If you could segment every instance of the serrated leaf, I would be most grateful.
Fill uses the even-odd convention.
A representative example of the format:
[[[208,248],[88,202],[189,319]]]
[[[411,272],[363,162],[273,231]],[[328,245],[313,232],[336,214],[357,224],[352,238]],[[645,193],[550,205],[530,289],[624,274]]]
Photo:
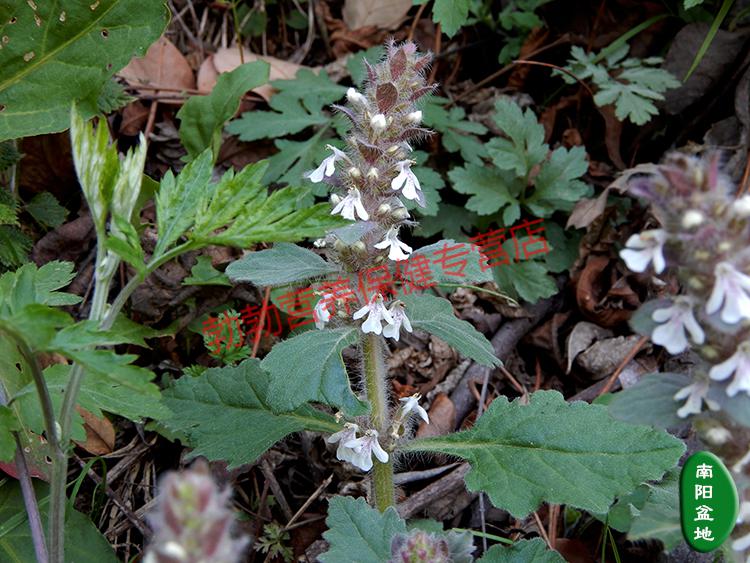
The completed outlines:
[[[73,350],[65,348],[55,349],[51,347],[50,351],[56,351],[83,365],[86,369],[102,377],[110,380],[113,384],[121,386],[124,390],[128,390],[136,396],[141,396],[158,400],[160,396],[159,388],[151,382],[155,374],[146,369],[131,364],[137,359],[137,355],[129,354],[119,355],[110,350]]]
[[[170,170],[162,179],[159,192],[156,197],[158,233],[158,240],[153,254],[157,256],[162,254],[194,224],[198,203],[208,187],[213,169],[211,150],[207,150],[186,166],[176,179]]]
[[[361,415],[367,412],[367,406],[357,399],[352,391],[341,353],[343,349],[358,342],[359,330],[352,328],[340,328],[332,330],[312,330],[304,332],[275,345],[270,352],[263,360],[261,365],[270,375],[270,387],[269,404],[276,412],[289,412],[308,402],[315,401],[339,408],[350,415]]]
[[[465,207],[444,203],[439,206],[438,214],[435,216],[426,216],[421,218],[419,224],[416,229],[416,233],[420,236],[427,238],[442,233],[442,236],[449,239],[464,240],[468,238],[466,232],[471,231],[472,226],[477,223],[478,217],[475,213],[468,211]]]
[[[648,483],[644,485],[649,491],[646,501],[634,518],[627,537],[632,540],[645,539],[653,539],[661,541],[667,551],[672,550],[683,541],[679,513],[678,470],[672,470],[658,483]]]
[[[313,125],[324,125],[328,122],[329,118],[319,112],[315,113],[310,112],[303,106],[301,101],[288,95],[276,94],[271,100],[270,105],[275,111],[268,112],[262,111],[252,111],[244,113],[241,117],[230,124],[227,129],[229,133],[236,135],[243,141],[252,141],[265,138],[276,138],[286,135],[297,133]]]
[[[219,271],[213,267],[211,257],[202,255],[197,258],[196,264],[191,268],[191,275],[183,280],[182,285],[215,285],[230,286],[232,285],[226,274]]]
[[[232,263],[227,267],[226,272],[230,279],[237,282],[249,282],[260,287],[285,285],[324,276],[338,272],[339,268],[323,259],[317,254],[307,249],[288,243],[279,243],[270,249],[253,252]]]
[[[678,461],[684,449],[682,442],[660,430],[617,422],[609,416],[605,407],[578,402],[567,403],[557,391],[539,391],[530,395],[530,403],[524,406],[519,399],[509,403],[506,397],[498,397],[472,429],[447,436],[414,440],[402,447],[407,451],[439,452],[457,456],[469,461],[473,469],[464,477],[468,488],[487,492],[493,504],[518,517],[523,517],[538,507],[541,502],[568,504],[585,510],[605,512],[616,496],[631,490],[644,481],[659,478]]]
[[[8,272],[0,276],[0,316],[7,316],[19,312],[28,305],[39,304],[54,306],[72,305],[80,302],[81,298],[76,295],[55,291],[68,285],[75,275],[73,270],[74,264],[70,262],[51,261],[39,268],[33,263],[26,264],[13,272]]]
[[[0,225],[0,264],[10,268],[19,266],[28,260],[28,254],[32,247],[33,242],[28,236],[15,226],[7,225]]]
[[[445,239],[418,249],[412,253],[412,257],[425,256],[430,262],[429,266],[432,274],[432,281],[441,284],[471,284],[492,281],[492,274],[490,270],[481,266],[486,263],[486,257],[479,251],[477,246],[467,243],[461,243],[451,239]],[[461,276],[451,275],[447,273],[453,269],[444,268],[439,260],[447,251],[452,257],[455,253],[457,257],[448,259],[449,264],[467,260]]]
[[[460,152],[462,158],[467,162],[478,164],[482,163],[481,158],[487,155],[485,145],[474,135],[484,135],[487,131],[486,127],[479,123],[465,120],[465,112],[463,108],[455,106],[448,110],[443,107],[451,101],[437,96],[428,96],[423,109],[425,125],[441,133],[441,140],[444,147],[448,152]]]
[[[414,328],[424,330],[440,338],[464,355],[483,365],[495,367],[501,365],[501,361],[495,356],[491,343],[478,331],[471,324],[456,317],[451,303],[446,299],[427,294],[420,294],[415,293],[400,297],[406,306],[406,313]]]
[[[145,255],[140,242],[140,237],[132,223],[119,216],[116,215],[112,217],[112,223],[116,228],[112,228],[112,236],[107,237],[105,242],[107,249],[113,252],[126,262],[135,268],[139,274],[145,274],[146,270],[145,259]]]
[[[86,119],[97,113],[99,96],[109,78],[134,56],[143,55],[147,47],[159,37],[166,24],[167,11],[162,2],[140,2],[136,0],[100,0],[96,2],[41,2],[31,3],[21,0],[11,0],[0,6],[0,21],[5,22],[3,48],[0,52],[0,102],[4,110],[0,113],[0,140],[61,131],[68,127],[70,106],[75,100]]]
[[[329,529],[323,535],[329,544],[329,550],[318,557],[322,563],[350,563],[355,560],[359,563],[381,563],[391,559],[391,540],[395,535],[406,533],[406,525],[394,508],[390,507],[383,513],[369,506],[363,498],[356,498],[337,496],[329,500],[329,508],[326,523]]]
[[[33,197],[24,207],[27,212],[38,222],[44,227],[53,228],[60,226],[66,219],[68,212],[57,200],[50,192],[41,192]]]
[[[315,111],[341,99],[346,92],[347,87],[339,85],[332,81],[325,71],[316,73],[309,69],[303,68],[297,72],[294,79],[288,80],[275,80],[270,83],[280,94],[300,99],[310,111]]]
[[[466,203],[466,209],[473,211],[481,215],[488,215],[493,214],[518,200],[510,192],[508,181],[509,174],[493,167],[481,166],[473,164],[468,164],[463,167],[455,168],[448,173],[453,189],[460,193],[472,195]]]
[[[20,161],[23,155],[18,151],[15,140],[10,140],[8,141],[0,142],[0,171],[4,171],[16,164]],[[0,189],[0,192],[4,192],[0,196],[0,202],[4,203],[8,203],[3,196],[7,196],[11,202],[15,201],[14,197],[10,193]]]
[[[13,411],[6,406],[0,404],[0,461],[8,462],[13,459],[16,448],[16,444],[13,432],[20,430],[20,424]]]
[[[519,177],[527,177],[533,166],[542,162],[548,151],[548,147],[544,142],[544,128],[537,120],[533,112],[527,108],[524,113],[516,103],[502,97],[496,102],[494,119],[499,127],[508,138],[494,138],[487,143],[487,150],[496,166],[504,170],[511,170]]]
[[[18,225],[18,221],[17,212],[15,207],[0,202],[0,225]]]
[[[608,406],[610,414],[615,418],[622,421],[641,424],[648,424],[661,428],[668,428],[678,426],[685,421],[675,414],[681,404],[675,401],[674,397],[675,393],[689,384],[690,380],[686,375],[674,373],[654,373],[643,376],[635,385],[615,394]]]
[[[452,37],[461,27],[467,23],[469,14],[469,0],[435,0],[433,8],[433,22],[441,24],[441,29],[448,37]]]
[[[136,98],[128,94],[122,84],[113,78],[109,78],[105,83],[97,99],[97,106],[100,113],[108,114],[118,110],[133,102]]]
[[[539,172],[534,181],[534,193],[524,202],[535,216],[546,217],[559,210],[566,211],[571,210],[575,203],[590,192],[589,186],[577,179],[588,171],[588,164],[584,147],[575,147],[570,150],[560,147],[551,153],[550,158],[542,164]]]
[[[210,94],[206,96],[191,96],[176,115],[181,120],[179,133],[181,142],[186,149],[190,160],[195,159],[204,149],[211,148],[216,158],[221,144],[221,132],[224,125],[237,111],[242,96],[248,91],[267,82],[271,65],[264,61],[257,61],[241,65],[232,71],[219,75],[217,82]]]
[[[269,378],[257,359],[248,359],[237,366],[208,369],[197,377],[182,376],[173,386],[164,391],[164,402],[173,414],[160,422],[168,429],[183,433],[193,449],[191,456],[204,455],[212,460],[226,460],[230,468],[255,461],[262,453],[289,434],[306,429],[324,432],[336,432],[341,428],[332,417],[307,405],[293,411],[281,414],[274,414],[269,405]]]
[[[500,289],[515,299],[520,298],[530,303],[534,303],[541,299],[552,296],[558,292],[555,280],[547,274],[547,270],[543,263],[533,261],[522,261],[499,265],[492,268],[493,278]]]
[[[478,560],[478,563],[565,563],[565,559],[556,551],[548,549],[546,543],[540,538],[534,538],[530,540],[520,540],[515,542],[510,546],[497,545],[493,546],[487,551],[483,557]]]

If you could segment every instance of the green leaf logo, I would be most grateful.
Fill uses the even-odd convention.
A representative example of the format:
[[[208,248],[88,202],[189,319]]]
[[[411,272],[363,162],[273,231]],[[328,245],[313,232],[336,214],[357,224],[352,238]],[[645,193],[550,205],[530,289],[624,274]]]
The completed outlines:
[[[730,474],[720,459],[710,452],[702,451],[690,456],[684,464],[680,479],[680,509],[683,534],[687,542],[694,550],[705,553],[719,548],[729,535],[734,527],[739,508],[738,493]]]

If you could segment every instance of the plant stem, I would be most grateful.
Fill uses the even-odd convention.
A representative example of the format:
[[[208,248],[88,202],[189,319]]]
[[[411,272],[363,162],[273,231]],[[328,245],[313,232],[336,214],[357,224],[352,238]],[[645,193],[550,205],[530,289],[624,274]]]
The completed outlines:
[[[363,351],[365,380],[367,396],[371,406],[371,421],[381,436],[387,436],[390,424],[386,375],[381,340],[378,335],[370,333],[364,335],[362,347]],[[374,459],[372,479],[373,504],[382,512],[394,504],[395,491],[393,479],[393,464],[392,455],[386,464]]]

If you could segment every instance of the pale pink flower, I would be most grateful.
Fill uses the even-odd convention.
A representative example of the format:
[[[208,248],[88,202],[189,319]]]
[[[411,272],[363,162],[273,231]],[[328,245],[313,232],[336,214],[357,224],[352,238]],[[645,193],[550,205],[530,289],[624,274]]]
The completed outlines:
[[[715,313],[721,308],[721,320],[730,324],[735,324],[743,318],[750,320],[750,276],[738,271],[730,262],[720,262],[714,269],[715,280],[713,290],[706,304],[706,313],[710,315]]]
[[[646,230],[639,234],[635,234],[630,237],[626,243],[626,248],[620,251],[620,255],[630,270],[641,273],[645,271],[650,263],[653,262],[654,270],[657,274],[663,272],[666,266],[663,250],[664,245],[667,239],[667,233],[662,229]]]
[[[356,188],[350,188],[346,197],[344,198],[335,206],[331,212],[332,215],[339,214],[346,219],[354,221],[356,220],[355,211],[359,218],[365,221],[369,220],[369,215],[364,207],[362,203],[360,191]]]
[[[373,246],[376,248],[381,249],[389,248],[389,259],[396,261],[407,260],[412,250],[412,248],[398,239],[398,228],[393,225],[387,232],[383,240]]]
[[[385,320],[388,325],[394,324],[394,320],[390,313],[383,303],[383,299],[381,294],[377,294],[371,299],[369,303],[354,313],[353,318],[356,320],[361,318],[367,314],[368,316],[362,326],[362,331],[365,333],[381,334],[383,330],[382,327],[382,321]]]
[[[734,374],[734,378],[726,390],[727,396],[735,396],[738,392],[743,391],[750,394],[750,342],[747,341],[740,344],[734,354],[729,358],[723,362],[712,367],[709,373],[711,379],[721,381],[725,380]]]
[[[383,328],[383,336],[394,339],[394,340],[398,341],[400,337],[400,329],[402,324],[407,332],[412,332],[411,322],[406,315],[403,302],[399,301],[395,301],[391,306],[389,310],[394,322]]]
[[[704,332],[694,317],[691,300],[683,296],[678,296],[670,307],[655,310],[651,315],[653,320],[661,324],[653,330],[651,338],[654,343],[665,347],[670,354],[677,354],[688,348],[688,342],[686,334],[686,329],[696,344],[702,344],[705,340]]]
[[[350,440],[344,444],[345,447],[351,449],[354,453],[350,462],[351,463],[364,471],[368,471],[373,467],[372,455],[374,454],[377,459],[383,463],[387,463],[389,458],[388,454],[380,445],[378,441],[379,434],[374,428],[366,431],[365,436]]]
[[[325,177],[329,177],[333,175],[335,171],[335,163],[339,160],[349,160],[346,154],[342,151],[330,145],[326,146],[334,153],[325,158],[315,170],[306,174],[306,177],[311,181],[315,183],[322,181]]]

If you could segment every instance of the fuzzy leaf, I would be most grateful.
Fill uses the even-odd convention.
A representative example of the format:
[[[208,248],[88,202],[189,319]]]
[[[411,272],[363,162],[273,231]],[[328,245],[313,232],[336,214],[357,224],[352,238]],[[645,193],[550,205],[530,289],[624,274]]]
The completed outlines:
[[[491,343],[469,323],[457,318],[453,310],[452,304],[446,299],[426,294],[414,293],[400,297],[406,306],[406,313],[414,328],[424,330],[440,338],[464,355],[483,365],[490,366],[496,366],[501,365],[501,361],[495,356]]]
[[[530,540],[520,540],[509,546],[498,545],[492,546],[477,563],[526,563],[530,562],[539,563],[564,563],[565,559],[556,551],[548,549],[546,543],[540,538],[534,538]]]
[[[689,378],[682,374],[672,373],[654,373],[646,375],[636,384],[614,395],[608,406],[610,414],[616,419],[626,422],[642,424],[648,424],[661,428],[667,428],[679,426],[685,420],[678,417],[676,413],[681,403],[675,401],[673,397],[678,391],[690,383]]]
[[[341,428],[332,417],[309,406],[303,406],[293,411],[275,415],[269,406],[269,376],[262,368],[258,359],[248,359],[237,366],[208,369],[197,377],[182,376],[171,388],[164,390],[164,401],[173,414],[161,422],[169,430],[184,434],[193,450],[190,457],[204,455],[212,460],[227,460],[230,468],[254,461],[269,448],[289,434],[306,429],[324,432],[336,432]]]
[[[285,285],[327,275],[338,272],[338,268],[310,250],[288,243],[279,243],[270,249],[253,252],[234,262],[227,267],[226,272],[230,279],[237,282],[250,282],[259,287]]]
[[[60,205],[56,198],[50,192],[41,192],[32,198],[25,206],[25,210],[38,222],[44,227],[55,228],[59,226],[64,222],[68,212],[64,207]]]
[[[473,467],[464,480],[471,491],[484,490],[495,506],[507,510],[516,517],[524,517],[544,502],[572,505],[585,510],[605,512],[616,496],[629,491],[644,481],[659,478],[678,461],[684,449],[682,442],[660,430],[617,422],[609,416],[605,407],[578,402],[566,403],[561,394],[555,391],[539,391],[531,395],[530,404],[524,405],[517,399],[511,403],[504,397],[498,397],[472,429],[441,437],[418,439],[404,445],[403,450],[447,453],[468,460]]]
[[[663,479],[657,483],[648,483],[644,485],[649,492],[646,500],[634,518],[627,537],[632,540],[643,539],[655,539],[661,541],[664,545],[665,550],[670,551],[683,541],[679,512],[679,495],[678,488],[679,478],[677,469],[667,473]]]
[[[133,57],[143,55],[147,47],[160,36],[166,24],[167,9],[162,2],[141,2],[137,0],[100,0],[96,2],[28,2],[24,0],[9,0],[0,5],[0,21],[5,22],[3,48],[0,52],[0,100],[3,110],[0,114],[0,140],[61,131],[68,127],[70,106],[75,100],[86,119],[97,113],[99,96],[110,77]]]
[[[271,65],[264,61],[256,61],[242,65],[231,71],[220,75],[215,86],[208,96],[191,96],[176,115],[181,121],[179,133],[182,144],[187,149],[189,160],[195,159],[205,148],[212,148],[215,158],[221,145],[221,132],[225,122],[232,118],[238,109],[241,98],[246,92],[267,82]]]
[[[323,534],[329,545],[329,550],[318,557],[322,563],[351,563],[356,556],[357,563],[382,563],[391,559],[391,540],[395,535],[406,533],[406,525],[394,508],[390,507],[383,513],[369,506],[363,498],[336,496],[329,501],[329,508],[326,523],[329,529]]]
[[[338,408],[351,415],[360,415],[367,412],[366,406],[353,394],[341,354],[343,349],[357,342],[359,330],[351,328],[341,328],[333,330],[312,330],[304,332],[275,345],[262,362],[262,367],[271,375],[269,404],[275,411],[286,412],[293,410],[310,401],[321,402]]]

